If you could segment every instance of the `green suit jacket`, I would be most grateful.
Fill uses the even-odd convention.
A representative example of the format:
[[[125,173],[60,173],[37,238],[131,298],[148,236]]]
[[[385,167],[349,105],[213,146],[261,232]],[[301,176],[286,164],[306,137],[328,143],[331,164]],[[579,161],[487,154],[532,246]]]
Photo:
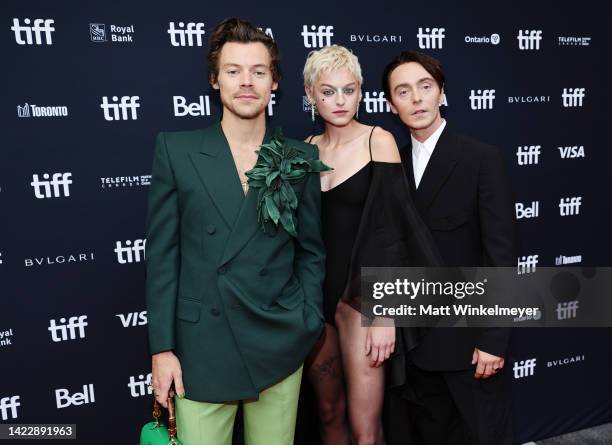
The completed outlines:
[[[151,354],[172,349],[180,360],[187,399],[200,401],[219,402],[257,398],[260,391],[286,377],[299,368],[320,334],[324,320],[321,310],[325,255],[321,236],[319,175],[311,172],[293,186],[299,201],[297,212],[297,238],[290,237],[283,228],[274,233],[264,232],[257,220],[256,208],[258,189],[252,188],[244,195],[227,140],[218,123],[203,130],[159,133],[153,165],[147,222],[146,283],[149,341]],[[317,147],[289,138],[291,144],[302,149],[305,160],[318,157]],[[265,143],[271,138],[266,132]]]

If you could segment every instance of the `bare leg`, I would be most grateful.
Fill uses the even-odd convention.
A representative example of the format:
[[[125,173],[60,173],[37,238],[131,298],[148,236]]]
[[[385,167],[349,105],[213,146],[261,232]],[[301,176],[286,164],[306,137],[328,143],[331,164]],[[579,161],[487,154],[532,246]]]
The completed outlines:
[[[368,328],[361,326],[362,315],[357,311],[347,304],[341,301],[337,307],[335,319],[339,334],[341,350],[348,390],[348,407],[350,424],[356,445],[384,445],[384,437],[381,418],[384,396],[384,365],[377,368],[371,366],[365,347]]]
[[[348,427],[346,421],[346,405],[342,364],[339,348],[337,330],[326,322],[324,332],[306,360],[308,378],[315,391],[317,401],[319,417],[321,421],[323,442],[326,445],[349,445]]]

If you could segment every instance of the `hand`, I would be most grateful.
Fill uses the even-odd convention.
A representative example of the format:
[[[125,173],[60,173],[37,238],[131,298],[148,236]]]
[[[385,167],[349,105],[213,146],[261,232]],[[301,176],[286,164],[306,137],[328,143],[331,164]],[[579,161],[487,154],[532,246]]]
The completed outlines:
[[[167,408],[167,401],[168,397],[173,397],[174,393],[171,387],[174,381],[174,387],[179,397],[183,397],[185,393],[182,378],[182,373],[180,363],[177,357],[170,350],[152,355],[152,381],[153,392],[156,399],[164,408]]]
[[[387,360],[394,351],[395,347],[395,326],[388,326],[390,323],[378,323],[376,319],[375,322],[368,329],[365,348],[366,350],[366,356],[370,356],[370,367],[380,367],[386,359]],[[384,324],[387,326],[377,326],[377,324]]]
[[[473,354],[472,364],[477,364],[474,377],[477,379],[484,379],[488,378],[502,368],[503,368],[505,362],[503,358],[484,352],[475,347]]]

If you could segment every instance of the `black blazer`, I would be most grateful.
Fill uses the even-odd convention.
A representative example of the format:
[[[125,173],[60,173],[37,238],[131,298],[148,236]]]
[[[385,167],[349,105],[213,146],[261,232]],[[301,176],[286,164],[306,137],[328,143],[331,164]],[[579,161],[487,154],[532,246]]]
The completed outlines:
[[[449,266],[515,266],[517,259],[517,237],[512,190],[501,153],[496,147],[484,144],[454,131],[447,123],[437,143],[417,189],[414,180],[411,143],[404,147],[400,152],[416,208],[430,231],[445,264]],[[455,370],[468,369],[471,365],[473,347],[495,355],[505,357],[510,334],[510,328],[437,328],[429,331],[420,344],[411,354],[412,361],[423,370]]]

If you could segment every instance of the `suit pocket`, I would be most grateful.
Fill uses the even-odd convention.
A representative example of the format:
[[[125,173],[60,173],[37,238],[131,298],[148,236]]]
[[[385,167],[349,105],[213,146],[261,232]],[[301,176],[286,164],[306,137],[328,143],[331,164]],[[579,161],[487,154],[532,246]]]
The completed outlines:
[[[470,211],[465,211],[453,214],[440,218],[430,218],[428,221],[428,225],[431,231],[451,231],[456,229],[467,223],[470,215]]]
[[[197,300],[185,299],[179,297],[177,301],[176,312],[176,317],[179,319],[190,322],[198,322],[200,318],[201,302]]]
[[[299,305],[304,302],[304,292],[300,282],[295,278],[295,283],[285,290],[277,300],[269,306],[262,307],[267,310],[271,310],[279,306],[287,310],[293,310]]]

